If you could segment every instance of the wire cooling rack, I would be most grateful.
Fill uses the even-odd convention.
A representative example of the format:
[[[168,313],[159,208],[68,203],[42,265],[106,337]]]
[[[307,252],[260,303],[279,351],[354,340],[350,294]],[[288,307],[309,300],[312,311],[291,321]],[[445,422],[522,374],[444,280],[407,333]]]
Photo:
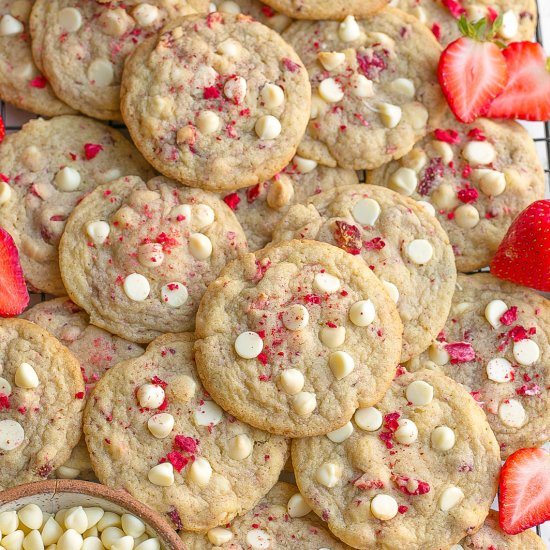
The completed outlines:
[[[550,199],[550,123],[530,122],[523,123],[536,143],[538,153],[545,169],[546,197]],[[536,34],[536,40],[544,46],[548,57],[550,54],[550,0],[537,0],[539,15]],[[4,121],[7,133],[18,131],[24,123],[36,116],[22,111],[0,101],[0,112]],[[550,521],[536,527],[536,532],[544,540],[546,547],[550,550]],[[48,298],[44,293],[31,295],[31,306],[40,301],[44,301]],[[493,507],[498,510],[498,502],[496,498]],[[364,182],[364,173],[360,173],[360,179]],[[119,124],[112,125],[121,128]],[[550,450],[550,444],[545,446]]]

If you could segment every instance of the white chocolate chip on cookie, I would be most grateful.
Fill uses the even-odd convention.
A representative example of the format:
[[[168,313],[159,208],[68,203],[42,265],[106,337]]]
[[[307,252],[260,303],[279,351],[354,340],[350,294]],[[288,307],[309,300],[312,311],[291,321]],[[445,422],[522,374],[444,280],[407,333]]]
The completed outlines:
[[[212,254],[213,250],[213,246],[211,240],[205,235],[201,233],[193,233],[189,238],[189,250],[191,254],[195,259],[200,260],[205,260],[209,258]]]
[[[301,391],[295,395],[292,400],[292,407],[295,413],[299,416],[307,416],[311,414],[315,409],[317,405],[316,397],[314,393]]]
[[[358,201],[352,208],[352,215],[357,222],[366,226],[373,226],[376,222],[381,212],[381,209],[379,203],[373,199],[367,198]]]
[[[391,175],[388,181],[388,186],[393,190],[405,196],[410,196],[416,190],[418,182],[418,178],[416,173],[413,169],[405,167],[400,167]]]
[[[437,426],[432,432],[430,437],[431,445],[435,450],[443,452],[447,451],[453,448],[457,439],[453,430],[447,426]]]
[[[169,436],[173,429],[175,423],[174,418],[171,414],[167,413],[159,413],[149,418],[148,423],[148,428],[151,433],[155,438],[162,439]]]
[[[487,364],[486,369],[488,379],[498,383],[504,383],[509,382],[513,380],[513,374],[514,370],[511,363],[506,359],[502,357],[492,358]]]
[[[91,222],[86,225],[86,232],[87,234],[95,245],[100,245],[104,243],[107,239],[110,233],[110,227],[108,223],[104,221],[94,221],[96,222]]]
[[[341,52],[318,52],[317,57],[322,66],[328,71],[334,70],[342,64],[345,60],[345,54]]]
[[[101,87],[107,87],[114,81],[114,69],[112,64],[107,59],[96,59],[89,65],[87,73],[88,79],[92,84]]]
[[[383,125],[387,128],[391,129],[397,126],[401,120],[402,116],[402,109],[398,106],[392,104],[386,103],[380,103],[378,106],[379,115]]]
[[[486,141],[469,141],[462,150],[462,154],[467,161],[474,165],[487,165],[493,163],[496,157],[496,152],[492,144]]]
[[[349,318],[353,324],[360,327],[364,327],[370,325],[374,320],[376,316],[376,311],[374,305],[371,300],[361,300],[354,303],[351,307],[349,311]]]
[[[394,439],[399,443],[408,445],[413,443],[418,437],[418,429],[416,425],[412,420],[406,419],[399,419],[398,422],[398,428],[394,434]]]
[[[298,331],[304,329],[308,325],[309,319],[309,314],[307,310],[303,305],[299,304],[293,304],[286,309],[283,313],[282,320],[285,327],[289,330],[294,331]]]
[[[148,473],[148,477],[149,481],[155,485],[163,487],[168,487],[174,484],[174,469],[171,463],[165,462],[166,463],[159,464],[151,468]]]
[[[378,430],[382,426],[383,418],[382,414],[379,410],[374,407],[369,407],[367,408],[360,408],[355,412],[354,417],[355,422],[360,429],[371,432]]]
[[[81,182],[81,178],[80,173],[76,170],[70,167],[65,167],[57,172],[54,180],[59,191],[69,192],[77,190],[79,187]]]
[[[352,434],[354,430],[353,425],[350,421],[342,427],[338,429],[328,433],[326,435],[328,439],[335,443],[340,443],[344,441],[349,438]]]
[[[161,406],[165,399],[165,394],[164,390],[160,385],[150,384],[144,384],[140,386],[137,392],[137,398],[140,405],[142,407],[150,409],[156,409]]]
[[[298,393],[303,389],[305,382],[303,374],[297,369],[292,368],[283,371],[279,376],[278,381],[279,386],[286,394],[290,395],[294,395]]]
[[[311,512],[311,508],[304,499],[300,493],[295,493],[289,500],[287,505],[287,509],[288,513],[291,518],[297,518],[306,516],[307,514]]]
[[[429,241],[422,239],[417,239],[410,242],[406,247],[406,253],[409,259],[418,265],[424,265],[428,263],[432,258],[433,254],[433,248]]]
[[[434,391],[432,386],[426,382],[421,380],[416,380],[408,385],[405,392],[407,400],[415,406],[423,406],[427,405],[432,402],[433,396]]]
[[[513,428],[519,428],[524,425],[526,418],[526,412],[521,402],[515,399],[505,399],[500,405],[498,411],[498,415],[501,421],[507,426]]]
[[[208,537],[209,542],[215,546],[221,546],[221,545],[231,541],[234,535],[230,530],[220,527],[216,527],[209,530],[207,534],[207,539]]]
[[[68,7],[59,11],[58,16],[58,23],[65,31],[70,32],[75,32],[81,28],[82,24],[82,18],[81,14],[79,10],[75,8]]]
[[[524,339],[513,343],[513,353],[514,357],[519,364],[525,366],[530,366],[537,362],[540,356],[540,349],[538,345],[534,340]]]
[[[478,210],[474,206],[470,204],[465,204],[460,206],[455,210],[454,215],[454,220],[458,226],[464,229],[470,229],[474,227],[479,223],[480,217]]]
[[[124,291],[128,298],[136,302],[144,301],[150,295],[150,284],[146,277],[137,273],[132,273],[125,278],[123,285]]]
[[[354,369],[355,365],[353,357],[345,351],[337,351],[331,353],[329,357],[329,365],[335,378],[338,380],[340,380],[349,375]]]
[[[188,477],[191,481],[195,483],[201,487],[203,487],[209,484],[213,472],[211,466],[208,460],[202,457],[197,457],[189,469]]]
[[[316,473],[316,480],[321,484],[329,488],[336,486],[342,475],[342,467],[338,464],[330,462],[324,462],[318,469]]]
[[[236,339],[234,346],[236,351],[239,356],[245,359],[252,359],[258,356],[263,351],[263,341],[257,333],[249,331],[241,333]]]
[[[336,292],[340,289],[340,280],[336,277],[330,274],[324,272],[315,274],[313,282],[313,288],[318,291],[325,293],[332,294]]]
[[[357,40],[361,34],[360,28],[355,19],[352,15],[348,15],[339,25],[338,34],[340,39],[345,42],[349,42]]]
[[[461,503],[464,498],[464,494],[462,490],[458,487],[454,486],[450,486],[443,491],[440,496],[438,500],[438,505],[441,511],[447,512]]]
[[[177,308],[183,306],[187,301],[189,296],[188,291],[185,285],[179,282],[172,282],[165,285],[161,288],[161,298],[164,303],[171,307]]]
[[[329,348],[335,348],[340,346],[344,343],[346,335],[346,331],[345,327],[335,327],[323,326],[319,333],[319,338],[323,344]]]
[[[33,389],[39,386],[40,382],[37,374],[35,370],[29,363],[24,362],[19,365],[16,371],[15,376],[15,384],[20,388],[29,389]]]
[[[333,78],[325,78],[319,85],[318,92],[321,98],[325,101],[329,103],[335,103],[340,101],[344,98],[344,93],[341,85],[338,81]]]
[[[11,420],[2,420],[0,423],[0,449],[7,451],[15,449],[23,443],[25,435],[23,428],[18,422]]]
[[[285,101],[285,97],[284,90],[279,86],[271,83],[267,83],[263,88],[261,92],[261,98],[265,106],[269,109],[273,109],[278,107],[282,105]]]
[[[280,135],[282,127],[279,119],[271,115],[266,115],[259,117],[255,124],[255,129],[257,136],[261,139],[266,140],[270,140],[274,139]]]
[[[498,329],[502,324],[500,320],[501,318],[508,309],[507,305],[504,301],[500,300],[493,300],[489,302],[485,308],[484,314],[486,319],[489,323],[494,329]]]
[[[371,511],[373,516],[378,519],[385,521],[390,520],[396,516],[398,512],[398,505],[396,500],[389,495],[382,494],[378,494],[371,500]]]
[[[211,401],[204,401],[198,408],[194,413],[195,424],[199,426],[214,426],[218,424],[222,421],[223,417],[223,410],[215,402]]]
[[[229,457],[235,460],[243,460],[252,454],[254,446],[250,438],[245,434],[240,434],[230,439],[228,446],[228,453]]]

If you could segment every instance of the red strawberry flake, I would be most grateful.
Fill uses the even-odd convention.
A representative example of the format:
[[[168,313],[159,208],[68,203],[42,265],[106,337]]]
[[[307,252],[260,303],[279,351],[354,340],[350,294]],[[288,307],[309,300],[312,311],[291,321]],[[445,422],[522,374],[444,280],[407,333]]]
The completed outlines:
[[[220,93],[218,89],[213,86],[209,86],[211,87],[205,87],[203,90],[203,95],[204,99],[217,99],[220,97]]]
[[[441,129],[437,129],[434,131],[434,135],[437,140],[445,142],[451,144],[456,144],[460,143],[460,137],[457,131],[451,129],[445,130]]]
[[[459,2],[455,0],[442,0],[443,4],[449,11],[454,18],[459,19],[461,15],[466,13],[465,7],[464,9]]]
[[[155,385],[160,386],[164,389],[168,386],[168,383],[164,381],[157,376],[156,375],[152,377],[151,382],[151,383]]]
[[[401,414],[398,412],[391,412],[393,413],[389,413],[384,416],[384,426],[392,432],[395,432],[398,428],[399,427],[398,422],[399,417],[400,419]]]
[[[398,505],[398,513],[403,514],[407,512],[408,511],[408,507],[404,505],[400,505],[399,507]]]
[[[498,12],[491,6],[487,6],[487,10],[488,14],[487,19],[488,17],[489,22],[494,23],[498,16]]]
[[[261,352],[257,357],[258,361],[263,365],[265,366],[267,364],[268,360],[267,355],[263,352]]]
[[[45,478],[48,477],[51,472],[53,468],[51,464],[46,464],[42,466],[37,470],[37,474],[41,477]]]
[[[10,181],[10,178],[4,174],[0,173],[0,181],[7,183]],[[3,135],[1,135],[1,132],[4,131],[3,128],[3,123],[1,117],[0,120],[0,142],[2,141],[3,137]]]
[[[86,392],[79,392],[75,394],[75,399],[81,400],[84,399],[85,393]]]
[[[473,128],[468,132],[467,136],[470,140],[477,141],[486,141],[486,137],[483,132],[480,128]]]
[[[438,23],[434,23],[432,26],[431,30],[434,35],[438,41],[440,40],[441,36],[441,27]]]
[[[17,409],[19,413],[23,415],[26,414],[27,410],[26,408],[27,407],[21,406]]]
[[[366,250],[378,250],[376,251],[382,250],[385,246],[385,242],[380,238],[382,237],[377,237],[375,238],[374,238],[370,241],[365,241],[364,240],[363,245]]]
[[[165,398],[161,404],[158,408],[158,410],[163,411],[167,409],[168,405],[168,400],[165,396]]]
[[[256,263],[256,272],[253,280],[257,282],[258,281],[262,280],[266,272],[269,268],[271,264],[271,260],[268,258],[261,260],[256,260],[255,265]],[[260,332],[264,332],[265,337],[265,330]]]
[[[40,89],[44,89],[47,85],[47,81],[45,77],[41,75],[40,75],[31,80],[29,83],[30,86],[36,88]]]
[[[472,169],[470,165],[465,165],[462,171],[462,177],[465,178],[469,178],[472,172]]]
[[[180,435],[176,435],[174,439],[174,445],[181,450],[188,453],[193,454],[196,452],[198,445],[198,441],[191,437]]]
[[[444,165],[440,157],[434,157],[430,162],[427,168],[426,168],[418,186],[418,193],[422,196],[429,195],[433,188],[436,178],[443,176],[444,172]]]
[[[286,69],[293,73],[301,69],[301,66],[290,59],[288,58],[284,58],[283,57],[282,62]]]
[[[463,188],[458,191],[457,196],[460,201],[467,204],[477,201],[479,194],[476,188]]]
[[[517,313],[518,307],[514,306],[510,308],[501,316],[500,321],[503,325],[508,326],[513,325],[511,324],[517,320]]]
[[[360,71],[370,80],[378,80],[379,74],[387,68],[386,56],[382,53],[378,51],[375,51],[369,54],[364,54],[356,53],[356,58]]]
[[[352,482],[355,487],[361,490],[384,489],[384,482],[379,479],[370,479],[368,474],[364,474],[360,477]]]
[[[396,475],[391,477],[397,486],[398,490],[407,495],[412,496],[416,496],[425,494],[430,491],[430,485],[426,482],[405,476],[398,476]]]
[[[182,454],[177,451],[172,451],[166,455],[166,458],[172,465],[177,472],[181,472],[184,467],[188,464],[189,460],[188,458],[183,456]]]
[[[100,144],[96,144],[88,143],[84,145],[84,152],[86,160],[91,160],[95,158],[99,153],[99,152],[103,151],[103,146]]]
[[[270,18],[274,16],[276,12],[270,7],[266,5],[262,5],[261,10],[262,14],[266,17]]]
[[[9,398],[8,396],[2,393],[0,393],[0,411],[4,409],[8,410],[10,409],[10,405]]]
[[[362,246],[360,229],[356,226],[340,220],[338,220],[334,223],[333,236],[338,246],[347,252],[353,255],[359,254]]]
[[[457,342],[455,343],[451,343],[444,345],[445,349],[449,354],[451,358],[451,364],[465,363],[471,361],[475,359],[475,351],[471,344],[466,342]]]
[[[248,203],[252,203],[253,202],[259,197],[260,193],[260,184],[257,184],[256,186],[250,187],[246,190],[246,194]]]
[[[240,199],[239,195],[235,192],[234,192],[227,195],[223,198],[224,202],[233,210],[235,210],[240,202],[241,199]]]
[[[321,298],[319,296],[312,294],[308,294],[306,295],[305,295],[303,299],[304,299],[305,303],[318,304],[322,303],[321,302]]]
[[[379,438],[383,441],[387,449],[392,449],[394,445],[393,444],[391,440],[392,440],[393,434],[392,432],[380,432],[379,434]]]
[[[183,524],[176,508],[175,507],[171,507],[171,508],[167,513],[168,517],[170,518],[173,523],[176,530],[180,530],[183,529]]]
[[[523,326],[517,325],[508,331],[507,339],[512,339],[515,343],[529,338],[529,331],[534,330],[530,328],[528,332]]]
[[[540,394],[541,392],[541,388],[536,384],[527,384],[527,385],[520,386],[522,387],[516,389],[516,394],[526,396],[535,396]]]

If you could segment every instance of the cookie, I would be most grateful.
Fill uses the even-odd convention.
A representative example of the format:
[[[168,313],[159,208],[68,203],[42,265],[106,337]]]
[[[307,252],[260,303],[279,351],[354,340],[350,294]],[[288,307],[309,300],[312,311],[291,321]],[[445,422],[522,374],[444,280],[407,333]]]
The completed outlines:
[[[315,20],[336,19],[341,19],[349,15],[360,17],[368,17],[381,10],[387,5],[388,0],[353,0],[349,1],[343,0],[318,0],[314,1],[294,0],[265,0],[266,4],[290,17],[297,19]]]
[[[463,0],[459,3],[436,0],[393,0],[390,4],[416,17],[430,29],[441,44],[445,46],[461,36],[458,26],[458,19],[464,14],[469,21],[474,22],[484,17],[488,17],[494,21],[500,14],[503,18],[503,23],[497,34],[498,40],[505,43],[526,40],[533,40],[535,33],[537,21],[537,11],[536,0]]]
[[[89,116],[105,120],[121,120],[120,107],[120,83],[125,59],[138,45],[156,32],[172,19],[199,12],[207,12],[208,0],[149,0],[147,4],[139,0],[92,1],[80,0],[36,0],[30,21],[33,40],[33,54],[38,65],[44,72],[57,95],[75,109]]]
[[[456,270],[453,252],[447,236],[434,216],[412,200],[387,189],[369,185],[356,185],[336,188],[312,197],[309,205],[296,205],[291,207],[273,233],[273,239],[275,243],[296,238],[314,239],[334,245],[353,255],[359,255],[379,278],[397,306],[404,328],[401,361],[405,361],[425,351],[444,326],[449,313],[456,280]]]
[[[234,215],[218,196],[204,191],[182,187],[160,176],[146,183],[138,177],[131,176],[98,187],[80,203],[69,220],[60,245],[60,265],[63,279],[72,300],[87,311],[93,324],[133,342],[145,343],[166,332],[179,332],[193,329],[199,302],[209,283],[215,279],[226,263],[246,251],[246,238]]]
[[[407,367],[414,370],[427,367],[439,370],[465,386],[484,411],[500,445],[503,459],[519,448],[539,446],[550,440],[550,305],[547,300],[532,290],[497,279],[485,273],[468,276],[459,275],[449,318],[443,331],[427,352],[411,361]]]
[[[152,343],[141,357],[124,361],[108,372],[97,385],[88,402],[85,413],[84,430],[94,469],[102,483],[127,491],[142,502],[168,517],[176,529],[204,531],[229,522],[238,514],[245,514],[275,484],[288,455],[288,442],[283,438],[265,433],[240,422],[222,410],[203,389],[196,373],[193,357],[193,334],[164,335]]]
[[[0,489],[45,479],[68,459],[79,438],[84,400],[84,386],[78,361],[69,351],[44,329],[25,320],[15,319],[0,319]]]
[[[224,13],[232,14],[236,15],[242,13],[251,16],[261,23],[280,33],[286,29],[292,21],[290,17],[276,11],[271,7],[257,0],[213,0],[210,6],[210,11],[218,11]]]
[[[37,324],[47,330],[71,351],[80,362],[80,367],[86,387],[86,395],[90,392],[104,373],[120,361],[141,355],[144,351],[142,347],[131,342],[124,340],[90,324],[88,315],[68,298],[63,297],[39,303],[24,313],[22,317]],[[75,447],[69,460],[60,468],[56,472],[57,477],[67,478],[82,477],[90,477],[92,468],[85,444],[80,444]]]
[[[310,88],[307,72],[293,49],[275,32],[247,16],[214,12],[205,17],[188,17],[165,27],[159,36],[146,40],[129,58],[123,75],[121,104],[123,116],[135,143],[149,161],[163,174],[190,186],[221,191],[251,186],[269,179],[284,168],[292,158],[305,131],[310,103]]]
[[[228,265],[206,291],[197,313],[196,328],[197,341],[195,347],[198,372],[208,392],[227,411],[242,420],[267,431],[291,437],[302,437],[327,433],[345,424],[359,405],[370,406],[380,400],[394,376],[400,353],[402,326],[396,308],[381,284],[364,262],[331,245],[313,241],[289,241],[251,253]]]
[[[211,529],[205,536],[182,532],[181,537],[188,550],[212,550],[220,548],[237,549],[243,548],[260,549],[274,548],[300,550],[324,549],[339,550],[351,550],[351,548],[334,538],[313,513],[301,496],[296,486],[279,481],[271,490],[252,510],[245,515],[237,518],[228,525]]]
[[[272,232],[288,210],[291,205],[305,203],[309,197],[342,185],[350,185],[359,183],[357,175],[353,170],[326,167],[309,160],[294,156],[293,162],[272,179],[249,188],[230,193],[223,196],[224,200],[234,211],[245,232],[251,251],[257,250],[268,244],[272,239]]]
[[[75,116],[60,116],[47,121],[40,119],[31,120],[18,132],[7,136],[0,146],[0,225],[12,235],[18,247],[22,265],[26,279],[35,289],[55,295],[65,295],[58,264],[58,244],[67,218],[77,203],[97,185],[127,174],[133,174],[148,178],[153,172],[136,149],[116,130],[87,118]]]
[[[293,440],[292,457],[297,483],[306,502],[323,519],[338,538],[357,549],[400,548],[411,550],[443,550],[475,531],[483,523],[497,489],[500,461],[498,445],[481,409],[460,385],[440,374],[426,370],[413,374],[405,373],[397,377],[382,401],[374,407],[357,409],[353,421],[341,429],[321,437]]]
[[[309,72],[312,89],[312,107],[307,132],[298,149],[299,155],[326,165],[355,169],[373,169],[406,154],[414,144],[436,125],[444,105],[436,74],[441,49],[428,29],[414,18],[398,10],[388,8],[366,20],[355,20],[352,15],[341,21],[300,21],[293,23],[282,35],[295,48]]]
[[[30,36],[28,29],[29,16],[34,0],[0,0],[0,98],[4,101],[31,112],[47,117],[75,113],[72,109],[56,97],[45,77],[39,72],[32,59]]]
[[[453,546],[448,550],[546,550],[546,546],[542,540],[534,531],[530,530],[525,531],[517,535],[509,535],[503,532],[499,525],[499,519],[498,512],[491,510],[484,523],[480,529],[475,533],[466,537],[458,544]]]
[[[449,111],[440,127],[418,144],[410,153],[399,160],[367,174],[367,183],[387,186],[403,194],[432,205],[453,246],[458,270],[464,272],[474,271],[487,266],[515,217],[532,202],[544,198],[544,172],[533,141],[525,129],[515,122],[480,119],[469,125],[460,124]]]

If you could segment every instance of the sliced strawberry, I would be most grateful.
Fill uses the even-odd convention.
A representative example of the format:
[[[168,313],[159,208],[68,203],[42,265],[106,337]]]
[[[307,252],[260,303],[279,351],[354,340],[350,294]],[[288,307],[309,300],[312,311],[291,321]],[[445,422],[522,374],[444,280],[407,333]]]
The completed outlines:
[[[543,291],[550,291],[550,200],[539,200],[529,206],[515,219],[501,243],[491,263],[491,273],[500,278]]]
[[[29,295],[26,287],[17,249],[11,235],[4,230],[0,228],[0,317],[9,317],[19,315],[25,309],[29,302]]]
[[[487,116],[493,118],[500,118],[545,121],[550,120],[550,60],[546,59],[544,51],[541,45],[533,42],[515,42],[506,47],[503,52],[507,65],[509,78],[503,92],[492,102],[486,111]]]
[[[5,128],[3,120],[1,116],[0,117],[0,143],[2,142],[5,136]]]
[[[467,22],[463,16],[459,23],[459,27],[464,36],[449,44],[440,57],[438,72],[439,81],[444,94],[451,109],[457,118],[464,123],[470,123],[478,117],[495,97],[503,91],[507,81],[507,70],[506,61],[502,53],[496,44],[482,41],[484,36],[491,37],[494,31],[485,32],[487,21],[483,20],[474,24]]]
[[[542,448],[528,448],[518,450],[507,459],[501,471],[499,499],[499,506],[500,526],[507,534],[516,534],[550,519],[550,454]]]

